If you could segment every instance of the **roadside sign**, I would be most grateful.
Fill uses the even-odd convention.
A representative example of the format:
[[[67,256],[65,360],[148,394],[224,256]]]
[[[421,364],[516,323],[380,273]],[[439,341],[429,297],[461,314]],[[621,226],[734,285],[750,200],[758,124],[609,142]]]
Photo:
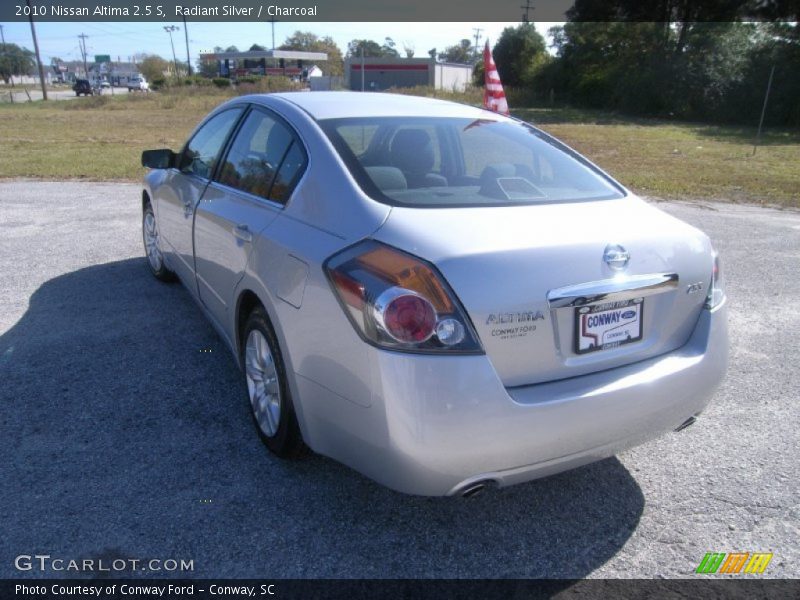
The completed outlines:
[[[98,63],[110,63],[111,59],[110,55],[95,55],[95,62]]]

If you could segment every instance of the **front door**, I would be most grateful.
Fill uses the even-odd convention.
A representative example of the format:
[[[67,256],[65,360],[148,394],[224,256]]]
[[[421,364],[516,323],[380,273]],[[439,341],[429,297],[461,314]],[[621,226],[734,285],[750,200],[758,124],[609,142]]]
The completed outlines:
[[[164,244],[162,249],[167,255],[168,264],[192,290],[196,290],[194,281],[193,224],[195,210],[213,175],[216,163],[227,139],[242,112],[242,108],[234,108],[215,115],[201,126],[187,144],[179,160],[179,169],[170,169],[164,185],[160,186],[155,199],[159,232]]]

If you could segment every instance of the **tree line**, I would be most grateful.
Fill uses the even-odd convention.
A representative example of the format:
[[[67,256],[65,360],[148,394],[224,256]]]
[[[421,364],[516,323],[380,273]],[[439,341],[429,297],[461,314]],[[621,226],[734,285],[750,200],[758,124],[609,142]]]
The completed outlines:
[[[520,66],[519,60],[496,55],[495,59],[503,82],[529,93],[538,103],[551,100],[570,105],[619,111],[636,115],[728,122],[753,123],[758,119],[771,70],[775,68],[766,122],[770,124],[800,126],[800,26],[796,23],[688,22],[586,22],[580,21],[551,29],[555,56],[532,56]],[[537,37],[523,25],[507,37]]]
[[[769,75],[775,67],[766,122],[773,125],[800,126],[800,26],[798,20],[754,22],[735,21],[736,13],[727,13],[737,0],[719,0],[717,13],[699,13],[692,3],[676,3],[684,12],[669,13],[663,22],[637,21],[634,0],[604,1],[578,0],[564,25],[550,29],[550,48],[531,22],[506,28],[491,49],[500,75],[513,101],[530,105],[555,104],[617,111],[635,115],[753,124],[758,119]],[[297,30],[278,47],[282,50],[317,51],[329,54],[323,70],[329,75],[342,75],[344,57],[415,57],[415,48],[406,42],[400,49],[392,38],[384,38],[382,43],[369,39],[353,39],[343,53],[331,37]],[[482,48],[475,48],[467,38],[439,51],[434,47],[425,54],[441,61],[475,64],[474,85],[483,85]],[[14,44],[6,44],[0,54],[0,76],[8,83],[11,75],[29,74],[36,70],[33,53]],[[163,74],[172,64],[161,57],[140,55],[142,72],[151,80]],[[212,77],[216,75],[217,65],[198,62],[197,72]],[[238,47],[214,48],[216,52],[238,51]],[[255,43],[249,50],[265,50]]]

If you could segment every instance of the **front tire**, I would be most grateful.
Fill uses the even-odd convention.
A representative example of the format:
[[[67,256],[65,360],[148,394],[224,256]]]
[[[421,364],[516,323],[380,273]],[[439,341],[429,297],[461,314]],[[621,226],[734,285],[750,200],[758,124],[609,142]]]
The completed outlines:
[[[151,204],[148,202],[143,211],[142,230],[145,253],[150,271],[156,278],[162,281],[173,281],[176,275],[166,267],[160,247],[158,238],[159,236],[154,212]]]
[[[281,353],[275,334],[262,308],[258,307],[251,312],[242,333],[242,361],[251,413],[260,438],[270,451],[281,458],[293,458],[300,455],[304,447],[292,401]]]

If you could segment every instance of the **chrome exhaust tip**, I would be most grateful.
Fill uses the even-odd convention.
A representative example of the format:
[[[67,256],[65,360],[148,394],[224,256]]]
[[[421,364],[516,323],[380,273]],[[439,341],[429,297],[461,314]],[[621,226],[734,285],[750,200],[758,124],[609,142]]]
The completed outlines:
[[[491,480],[481,480],[479,481],[473,482],[466,485],[456,493],[463,498],[471,498],[480,494],[488,488],[495,484],[495,482]]]
[[[696,422],[696,420],[697,420],[695,416],[692,416],[684,422],[673,431],[678,432],[683,430],[687,428]]]

